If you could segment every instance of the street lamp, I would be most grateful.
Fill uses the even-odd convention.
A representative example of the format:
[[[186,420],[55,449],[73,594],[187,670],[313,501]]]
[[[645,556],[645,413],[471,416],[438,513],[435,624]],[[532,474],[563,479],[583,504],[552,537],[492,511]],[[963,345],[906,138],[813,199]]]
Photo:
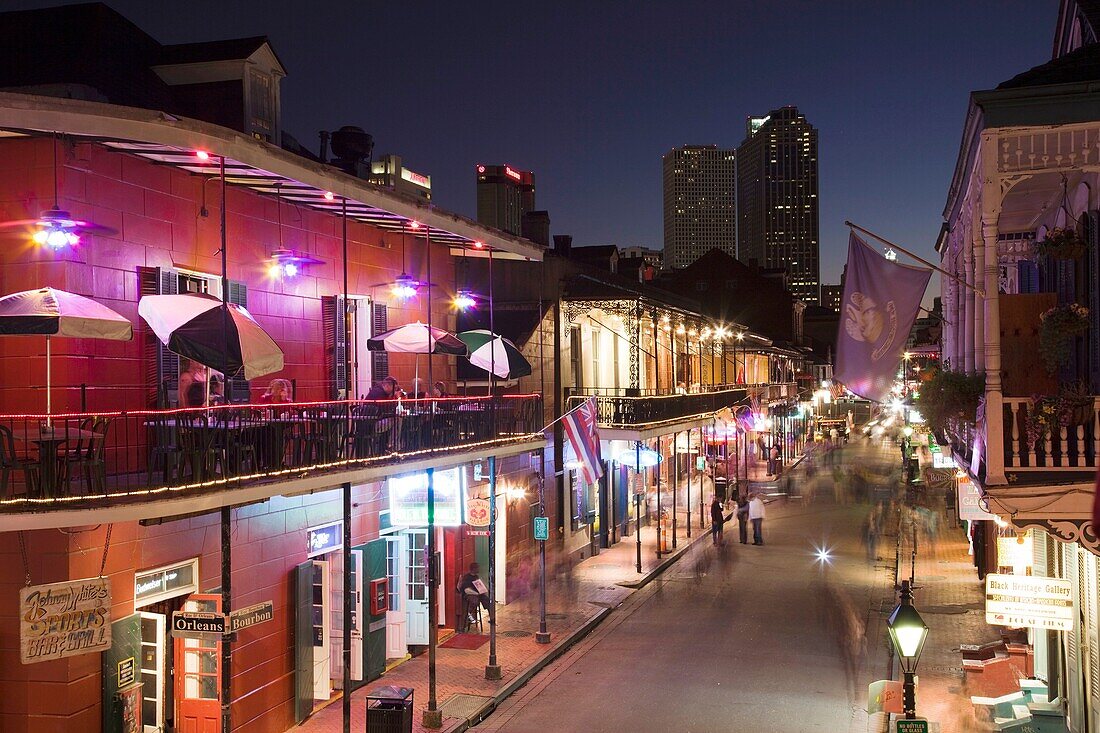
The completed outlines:
[[[912,590],[910,581],[904,579],[901,583],[899,605],[894,609],[887,622],[892,643],[899,657],[904,676],[903,689],[903,708],[905,719],[915,719],[915,670],[929,631],[928,627],[912,604]]]

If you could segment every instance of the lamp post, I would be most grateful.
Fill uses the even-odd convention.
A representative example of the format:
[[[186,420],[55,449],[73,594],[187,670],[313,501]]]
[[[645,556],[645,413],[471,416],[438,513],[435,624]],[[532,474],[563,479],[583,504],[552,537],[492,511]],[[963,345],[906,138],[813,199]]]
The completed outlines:
[[[928,627],[912,604],[912,588],[910,580],[903,580],[900,587],[900,602],[888,619],[887,624],[892,643],[899,657],[903,673],[903,711],[906,720],[916,719],[915,686],[915,673],[918,661],[929,631]]]

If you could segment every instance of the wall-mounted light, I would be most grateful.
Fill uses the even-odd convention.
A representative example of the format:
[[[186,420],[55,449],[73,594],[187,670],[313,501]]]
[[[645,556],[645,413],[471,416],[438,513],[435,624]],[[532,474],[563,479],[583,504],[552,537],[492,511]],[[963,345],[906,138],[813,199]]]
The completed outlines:
[[[457,309],[461,311],[467,310],[476,306],[476,301],[471,291],[464,289],[460,289],[453,298],[452,305]]]
[[[508,486],[504,492],[509,502],[514,503],[526,498],[527,493],[525,488],[518,486]]]

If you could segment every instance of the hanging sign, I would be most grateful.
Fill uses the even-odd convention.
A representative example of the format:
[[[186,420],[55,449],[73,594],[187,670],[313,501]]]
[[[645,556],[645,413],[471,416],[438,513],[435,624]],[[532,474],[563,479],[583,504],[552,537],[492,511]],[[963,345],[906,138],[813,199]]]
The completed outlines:
[[[968,521],[993,520],[994,515],[986,511],[981,504],[981,493],[968,476],[958,477],[958,497],[957,508],[959,519]]]
[[[465,520],[467,525],[478,528],[487,527],[491,524],[491,505],[489,499],[479,498],[469,498],[466,502],[466,511]]]
[[[1004,626],[1037,628],[1049,630],[1072,631],[1074,616],[1072,587],[1069,580],[1034,576],[1021,576],[989,573],[986,577],[986,623]]]
[[[19,597],[20,639],[20,658],[23,665],[105,650],[111,648],[110,599],[109,580],[105,576],[22,588]]]

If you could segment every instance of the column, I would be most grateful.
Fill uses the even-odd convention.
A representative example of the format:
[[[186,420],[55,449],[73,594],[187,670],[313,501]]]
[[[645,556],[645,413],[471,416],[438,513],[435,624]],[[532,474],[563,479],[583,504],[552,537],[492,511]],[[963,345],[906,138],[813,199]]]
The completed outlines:
[[[981,373],[985,368],[985,327],[984,308],[980,296],[975,295],[974,323],[974,370]],[[975,282],[979,282],[983,279],[986,267],[987,253],[982,241],[984,234],[984,225],[981,234],[977,231],[978,227],[974,227],[972,238],[972,243]],[[997,260],[996,253],[996,233],[991,257],[995,273]]]
[[[975,304],[975,294],[972,288],[968,287],[965,291],[963,326],[964,331],[963,350],[963,360],[962,369],[967,372],[972,372],[975,368],[974,348],[975,340],[974,318]],[[964,273],[967,284],[973,286],[975,282],[974,263],[971,242],[964,240],[963,245],[964,250],[963,255]]]
[[[999,277],[997,256],[999,200],[998,209],[989,213],[989,218],[983,220],[982,232],[985,250],[984,271],[984,363],[986,379],[986,402],[985,406],[986,424],[986,468],[985,485],[1002,485],[1007,483],[1004,468],[1004,431],[1002,407],[1003,397],[1001,382],[1001,350],[999,327]],[[999,196],[999,190],[995,184],[988,187],[985,193]]]
[[[942,284],[941,289],[943,296],[943,321],[941,325],[941,338],[942,360],[946,362],[954,363],[954,338],[955,322],[953,312],[956,295],[956,282],[947,277],[941,279]],[[945,245],[944,255],[941,259],[941,263],[946,271],[954,275],[953,260],[950,255],[950,246],[948,241]]]
[[[956,296],[953,317],[955,321],[954,336],[954,360],[951,367],[957,370],[964,368],[964,342],[966,330],[965,326],[966,314],[965,310],[966,288],[960,283],[956,283]],[[953,255],[954,271],[965,282],[965,269],[962,265],[961,245],[958,245]]]

